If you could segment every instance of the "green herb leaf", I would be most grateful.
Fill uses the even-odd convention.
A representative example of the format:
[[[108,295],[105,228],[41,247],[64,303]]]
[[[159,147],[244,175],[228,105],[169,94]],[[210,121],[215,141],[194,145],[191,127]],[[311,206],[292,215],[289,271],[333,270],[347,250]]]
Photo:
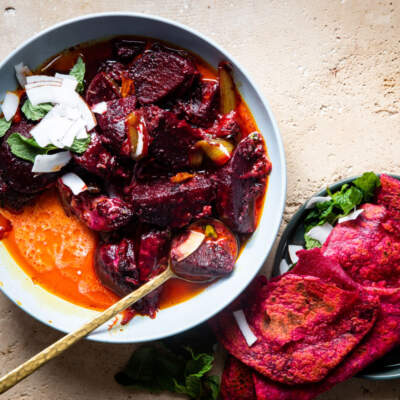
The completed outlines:
[[[360,189],[363,193],[363,202],[371,201],[374,197],[376,189],[381,186],[379,177],[375,173],[371,172],[366,172],[360,177],[354,180],[353,184]]]
[[[141,347],[135,351],[125,368],[114,377],[119,384],[126,386],[131,386],[134,388],[147,390],[154,393],[165,390],[188,395],[190,398],[198,400],[216,400],[219,392],[219,378],[215,376],[211,376],[207,375],[213,366],[214,358],[211,354],[198,352],[194,351],[192,347],[185,346],[195,335],[185,333],[177,336],[181,339],[179,348],[175,346],[177,342],[176,337],[173,342],[160,344],[147,345]],[[200,330],[206,330],[200,326]]]
[[[355,186],[349,188],[333,194],[332,199],[333,203],[336,208],[341,209],[344,215],[348,214],[357,206],[362,203],[363,196],[363,192]]]
[[[380,181],[378,176],[372,172],[367,172],[349,184],[343,184],[339,191],[331,193],[328,188],[327,192],[333,199],[322,203],[317,203],[313,209],[305,216],[304,223],[306,248],[311,248],[316,247],[319,242],[315,243],[307,236],[307,232],[315,226],[322,225],[327,222],[334,225],[340,217],[346,216],[355,208],[361,204],[372,200],[375,194],[376,189],[380,186]]]
[[[11,120],[7,122],[5,118],[0,118],[0,138],[3,137],[8,130],[11,126],[12,122]]]
[[[33,106],[29,99],[27,99],[24,103],[21,109],[25,116],[29,119],[33,121],[36,121],[41,119],[53,108],[52,104],[48,103],[38,104],[40,105]]]
[[[77,60],[76,64],[71,69],[69,74],[73,76],[77,79],[78,83],[77,87],[76,89],[78,93],[83,93],[84,89],[84,78],[86,69],[85,64],[80,56]]]
[[[19,133],[15,132],[16,133],[11,134],[7,140],[8,145],[9,144],[11,152],[16,156],[27,161],[34,162],[36,155],[43,154],[47,154],[51,150],[57,149],[53,146],[52,148],[41,148],[36,142],[33,138],[27,138],[23,136]]]
[[[47,154],[51,151],[58,150],[58,147],[53,145],[49,145],[43,148],[36,142],[34,138],[27,138],[23,136],[19,133],[15,132],[6,140],[10,147],[11,152],[16,156],[22,159],[29,161],[33,163],[36,155],[43,154]],[[90,136],[85,139],[75,139],[71,147],[64,148],[68,150],[80,154],[84,152],[87,148],[91,140]]]
[[[220,389],[220,380],[219,376],[213,375],[209,375],[205,377],[204,382],[205,387],[206,387],[210,397],[208,398],[211,400],[217,400],[219,395]]]
[[[304,235],[305,243],[305,247],[306,249],[310,249],[318,247],[319,248],[322,246],[320,242],[317,240],[310,237],[310,236],[306,234]]]
[[[87,138],[83,139],[74,139],[72,146],[69,148],[68,149],[73,152],[80,154],[82,154],[85,152],[89,145],[91,141],[91,139],[90,134]]]

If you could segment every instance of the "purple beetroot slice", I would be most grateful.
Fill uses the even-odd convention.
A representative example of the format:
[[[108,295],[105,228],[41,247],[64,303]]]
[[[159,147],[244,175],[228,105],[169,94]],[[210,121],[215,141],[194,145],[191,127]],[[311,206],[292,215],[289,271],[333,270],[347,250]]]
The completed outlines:
[[[254,232],[257,224],[256,203],[265,192],[266,183],[267,177],[271,169],[271,164],[267,158],[263,141],[260,133],[254,132],[239,142],[229,162],[220,169],[217,176],[218,181],[217,190],[217,199],[216,204],[218,215],[234,232],[248,234]]]
[[[136,94],[140,103],[144,105],[158,102],[163,99],[173,94],[178,95],[183,94],[192,84],[198,72],[193,62],[187,58],[173,52],[158,50],[148,50],[132,65],[131,74],[134,80]]]
[[[108,101],[120,98],[120,93],[118,88],[112,78],[104,72],[98,72],[94,77],[90,83],[87,89],[86,94],[86,101],[90,107],[91,106],[101,102]]]

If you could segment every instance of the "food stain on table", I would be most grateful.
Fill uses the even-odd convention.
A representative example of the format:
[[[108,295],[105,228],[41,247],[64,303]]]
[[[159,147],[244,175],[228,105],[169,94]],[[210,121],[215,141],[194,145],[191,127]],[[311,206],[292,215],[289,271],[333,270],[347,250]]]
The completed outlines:
[[[34,282],[50,292],[70,302],[86,308],[97,310],[104,310],[118,300],[117,296],[102,285],[94,271],[94,255],[98,236],[73,216],[67,217],[55,190],[51,190],[41,195],[34,205],[27,206],[21,214],[14,214],[1,208],[0,221],[2,226],[7,225],[8,220],[12,225],[12,229],[2,241],[9,253],[17,263]],[[160,309],[166,308],[189,299],[204,290],[206,285],[193,284],[176,280],[166,283],[161,299]]]

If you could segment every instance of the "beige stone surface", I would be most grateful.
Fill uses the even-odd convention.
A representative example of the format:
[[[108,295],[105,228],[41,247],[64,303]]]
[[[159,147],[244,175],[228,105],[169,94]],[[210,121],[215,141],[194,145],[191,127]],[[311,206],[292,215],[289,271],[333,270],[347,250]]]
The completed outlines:
[[[400,1],[346,0],[191,0],[182,1],[176,0],[64,1],[50,0],[44,1],[0,0],[0,59],[36,32],[68,18],[94,12],[124,10],[162,15],[188,25],[217,41],[243,64],[270,103],[281,130],[286,150],[288,173],[288,195],[284,224],[307,197],[327,183],[368,170],[400,173],[399,97],[400,93]],[[157,396],[125,390],[114,382],[113,375],[127,360],[135,346],[100,344],[83,341],[1,397],[7,399],[74,399],[177,399],[182,397],[165,394]],[[37,322],[0,294],[0,374],[5,373],[59,337],[59,333]],[[353,379],[320,396],[320,400],[349,399],[400,400],[400,381],[376,382]]]

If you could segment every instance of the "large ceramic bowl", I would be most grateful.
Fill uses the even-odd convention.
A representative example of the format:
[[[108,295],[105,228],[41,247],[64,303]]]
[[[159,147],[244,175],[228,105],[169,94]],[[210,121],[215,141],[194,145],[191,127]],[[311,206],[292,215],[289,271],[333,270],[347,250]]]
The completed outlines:
[[[110,330],[107,323],[89,336],[92,340],[108,342],[140,342],[157,339],[178,333],[194,326],[211,317],[228,304],[243,291],[262,266],[276,237],[284,208],[286,187],[286,176],[284,152],[278,129],[268,105],[249,77],[236,61],[215,43],[187,27],[161,18],[139,14],[123,13],[109,13],[85,16],[64,22],[42,32],[23,44],[9,55],[0,65],[0,100],[6,91],[15,89],[17,85],[14,75],[14,65],[23,62],[34,68],[38,66],[50,57],[71,46],[84,42],[109,37],[115,35],[138,35],[161,39],[190,50],[200,56],[215,68],[221,60],[228,60],[232,63],[235,82],[253,114],[260,130],[265,139],[273,166],[261,220],[258,228],[249,241],[237,262],[235,272],[228,278],[220,280],[192,299],[159,312],[155,320],[145,317],[137,317],[121,330],[119,326]],[[97,314],[96,312],[74,305],[55,296],[33,283],[10,256],[0,241],[0,274],[1,288],[6,295],[23,309],[42,322],[67,333],[74,330]]]

